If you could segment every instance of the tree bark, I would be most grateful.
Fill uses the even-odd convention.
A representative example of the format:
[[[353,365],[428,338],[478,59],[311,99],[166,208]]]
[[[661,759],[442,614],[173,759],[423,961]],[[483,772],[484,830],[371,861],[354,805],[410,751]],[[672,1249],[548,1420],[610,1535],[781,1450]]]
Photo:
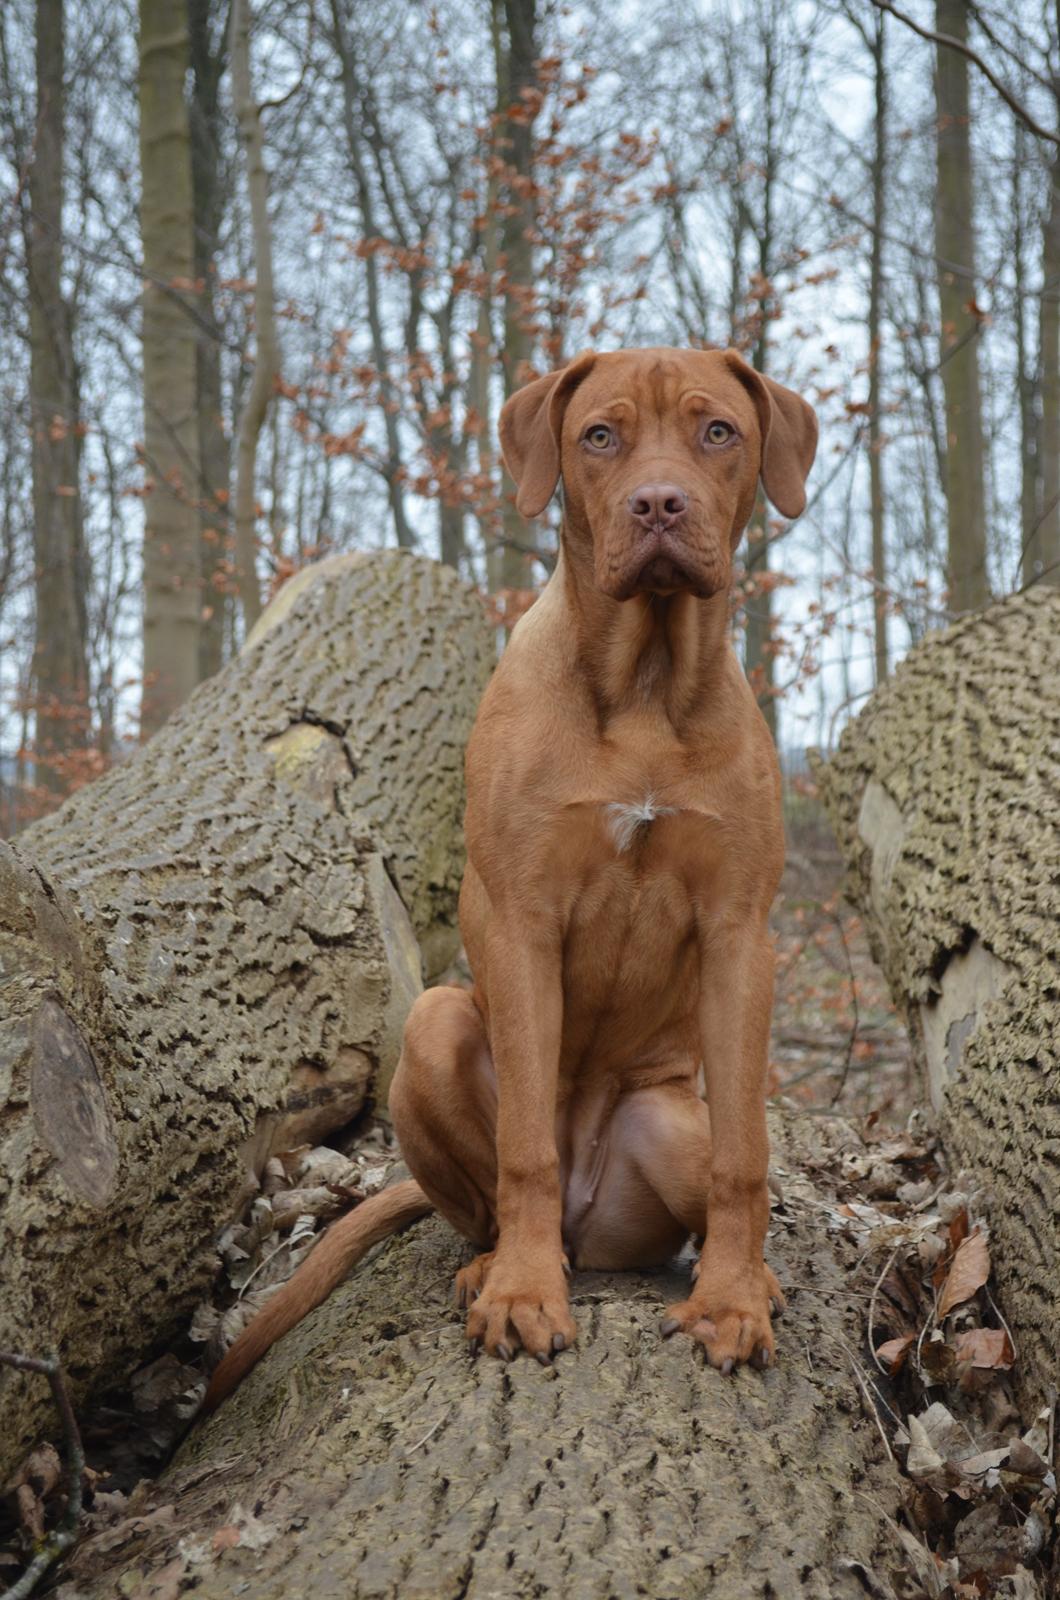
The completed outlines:
[[[1024,529],[1023,583],[1043,581],[1060,586],[1060,153],[1048,168],[1048,203],[1042,226],[1042,268],[1043,284],[1040,305],[1041,394],[1041,511],[1032,531]],[[1056,85],[1057,106],[1060,114],[1060,79]]]
[[[842,1137],[837,1123],[777,1118],[773,1127],[775,1159],[785,1168],[785,1202],[774,1210],[768,1252],[792,1299],[779,1331],[779,1364],[764,1376],[745,1369],[728,1381],[706,1368],[687,1341],[662,1342],[657,1331],[662,1306],[687,1292],[688,1268],[649,1274],[574,1274],[571,1290],[580,1343],[546,1372],[523,1356],[509,1365],[465,1354],[463,1317],[452,1304],[452,1275],[469,1253],[440,1219],[427,1219],[393,1242],[275,1348],[213,1419],[198,1429],[152,1492],[156,1503],[176,1508],[174,1520],[149,1543],[116,1556],[80,1551],[75,1569],[78,1593],[90,1600],[113,1594],[117,1572],[155,1572],[193,1543],[205,1551],[195,1572],[201,1600],[225,1600],[245,1582],[256,1600],[356,1595],[361,1600],[549,1595],[591,1600],[640,1595],[727,1600],[774,1594],[789,1600],[857,1600],[885,1590],[862,1579],[901,1562],[894,1528],[902,1487],[853,1372],[873,1270],[850,1239],[823,1225],[825,1191],[794,1169],[829,1162],[823,1148]],[[211,1553],[211,1539],[239,1503],[265,1524],[265,1549]]]
[[[250,632],[261,612],[261,589],[257,568],[255,473],[258,441],[274,392],[279,365],[274,297],[271,226],[268,211],[268,180],[264,162],[264,141],[259,110],[254,100],[250,67],[250,0],[233,0],[231,14],[231,51],[234,106],[246,157],[255,263],[254,319],[256,348],[253,373],[239,419],[237,443],[237,469],[234,516],[236,577],[245,631]]]
[[[1056,1307],[1060,1294],[1060,1092],[1060,1001],[1056,980],[1060,947],[1060,593],[1041,585],[987,609],[920,644],[844,733],[834,758],[818,772],[818,782],[848,867],[848,894],[865,917],[876,957],[905,1016],[925,1084],[942,1118],[944,1138],[955,1170],[968,1167],[992,1192],[993,1259],[1018,1339],[1023,1380],[1055,1383]]]
[[[875,685],[884,683],[889,672],[886,510],[883,465],[884,436],[882,424],[881,361],[884,285],[883,250],[886,225],[888,80],[884,13],[878,11],[874,20],[875,31],[872,47],[874,70],[874,143],[871,172],[873,201],[873,225],[871,234],[868,333],[869,347],[868,440],[874,627]]]
[[[492,656],[492,636],[477,596],[448,569],[422,558],[396,554],[341,556],[307,569],[284,588],[234,663],[201,687],[151,743],[0,852],[0,967],[6,979],[0,1055],[0,1346],[36,1353],[56,1346],[78,1391],[112,1377],[185,1317],[214,1270],[213,1235],[247,1196],[248,1168],[258,1171],[268,1152],[342,1126],[388,1086],[406,1010],[421,983],[419,943],[428,977],[447,966],[457,951],[456,900],[462,865],[462,752]],[[47,1404],[38,1384],[0,1372],[0,1481],[41,1427]]]
[[[1017,121],[1014,125],[1014,144],[1012,170],[1012,256],[1014,272],[1014,294],[1015,350],[1020,422],[1020,522],[1021,568],[1024,584],[1034,580],[1032,568],[1037,556],[1032,551],[1039,523],[1041,474],[1039,456],[1041,431],[1038,410],[1040,387],[1037,361],[1028,346],[1027,323],[1031,300],[1026,273],[1026,239],[1025,216],[1027,205],[1024,193],[1027,165],[1025,128]]]
[[[196,406],[197,327],[187,298],[195,296],[190,131],[183,86],[189,63],[187,8],[162,0],[140,0],[139,74],[142,238],[144,263],[143,319],[144,445],[147,485],[145,500],[142,733],[149,735],[185,700],[198,681],[201,607],[198,428]]]
[[[493,313],[498,242],[496,149],[496,118],[491,121],[488,144],[484,156],[486,175],[485,200],[479,245],[479,259],[483,285],[477,296],[477,326],[473,335],[468,381],[468,407],[474,414],[477,475],[475,510],[486,558],[487,586],[492,593],[503,587],[493,421],[491,399],[494,356]],[[499,57],[499,23],[496,0],[491,4],[491,31],[494,61]]]
[[[746,599],[745,667],[773,741],[778,742],[779,713],[775,685],[775,624],[770,559],[769,515],[765,496],[760,489],[746,537],[746,568],[757,589]],[[771,11],[762,35],[763,69],[761,106],[763,123],[762,214],[757,234],[760,293],[752,365],[765,375],[770,364],[769,319],[772,274],[774,270],[774,194],[777,170],[775,81],[777,68],[775,53],[775,9]]]
[[[533,187],[533,121],[536,113],[537,71],[536,48],[536,0],[494,0],[495,10],[504,10],[504,39],[495,15],[493,30],[497,83],[497,104],[500,117],[497,144],[505,168],[500,183],[501,218],[498,244],[504,332],[502,359],[506,399],[527,381],[534,345],[535,288],[533,238],[537,212]],[[529,589],[533,574],[526,546],[534,541],[515,505],[515,484],[502,466],[502,539],[497,588]]]
[[[201,291],[197,352],[198,425],[202,605],[200,624],[199,677],[204,680],[220,670],[223,658],[230,565],[230,446],[225,424],[221,354],[223,337],[215,297],[219,236],[228,194],[222,147],[226,114],[220,103],[220,87],[228,57],[227,33],[222,24],[216,44],[211,36],[211,0],[188,0],[190,54],[193,78],[191,112],[195,277]]]
[[[937,47],[936,72],[937,139],[936,256],[941,320],[940,363],[945,402],[947,444],[944,481],[948,518],[947,582],[950,610],[958,615],[984,605],[990,597],[987,569],[987,537],[984,480],[984,447],[978,355],[979,319],[975,308],[976,282],[974,205],[967,60],[960,52],[941,42]],[[962,41],[968,38],[968,8],[964,0],[936,0],[936,31]]]
[[[84,545],[80,488],[79,411],[71,313],[62,293],[64,102],[64,0],[38,0],[36,15],[36,134],[29,180],[31,217],[27,245],[30,316],[30,404],[32,435],[35,601],[34,686],[37,784],[59,795],[67,789],[64,758],[87,743],[89,718],[86,631],[87,556]]]

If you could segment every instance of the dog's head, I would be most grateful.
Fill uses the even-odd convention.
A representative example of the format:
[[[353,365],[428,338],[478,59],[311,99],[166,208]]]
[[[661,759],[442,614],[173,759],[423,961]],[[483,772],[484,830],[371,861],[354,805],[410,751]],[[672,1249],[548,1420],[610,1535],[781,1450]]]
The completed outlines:
[[[590,539],[597,587],[619,601],[640,593],[690,592],[705,597],[729,587],[733,551],[751,516],[759,478],[772,504],[786,517],[796,517],[805,507],[804,484],[816,452],[817,426],[813,409],[795,393],[754,371],[736,351],[647,350],[581,355],[564,368],[533,381],[510,398],[501,412],[500,435],[505,462],[517,487],[517,508],[529,518],[544,511],[562,476],[570,539]]]

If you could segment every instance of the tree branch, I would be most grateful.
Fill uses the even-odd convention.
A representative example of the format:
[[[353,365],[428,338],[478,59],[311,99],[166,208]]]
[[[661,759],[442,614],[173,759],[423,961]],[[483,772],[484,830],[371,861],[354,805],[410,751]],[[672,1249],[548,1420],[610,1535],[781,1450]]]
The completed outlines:
[[[47,1537],[30,1564],[17,1581],[0,1595],[0,1600],[25,1600],[51,1565],[77,1541],[80,1526],[85,1458],[81,1435],[58,1356],[36,1358],[0,1350],[0,1363],[21,1371],[40,1373],[48,1378],[62,1425],[67,1469],[67,1505],[61,1522]]]
[[[1015,97],[978,53],[963,41],[947,34],[941,34],[927,28],[905,13],[901,11],[889,0],[870,0],[878,9],[889,13],[921,37],[935,44],[954,49],[962,54],[978,68],[1013,112],[1034,135],[1055,145],[1060,145],[1060,135],[1044,128]]]

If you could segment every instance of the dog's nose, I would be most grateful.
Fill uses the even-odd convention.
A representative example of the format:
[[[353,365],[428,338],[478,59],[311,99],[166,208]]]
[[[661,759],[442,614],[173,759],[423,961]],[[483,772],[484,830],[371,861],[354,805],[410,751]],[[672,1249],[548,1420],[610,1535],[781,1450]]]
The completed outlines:
[[[649,530],[672,528],[686,514],[688,507],[688,497],[677,485],[665,483],[648,483],[639,486],[629,498],[628,505],[631,515]]]

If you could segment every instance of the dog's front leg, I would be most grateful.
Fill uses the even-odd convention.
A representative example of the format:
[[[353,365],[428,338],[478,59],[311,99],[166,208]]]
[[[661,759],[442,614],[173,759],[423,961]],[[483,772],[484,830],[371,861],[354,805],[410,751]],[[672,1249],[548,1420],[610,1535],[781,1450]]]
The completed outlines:
[[[561,1233],[561,1199],[555,1131],[557,1083],[562,1021],[561,955],[557,937],[522,920],[517,926],[494,918],[486,941],[490,1040],[498,1086],[497,1141],[497,1244],[483,1288],[470,1310],[467,1329],[472,1344],[484,1343],[488,1352],[507,1359],[521,1345],[544,1362],[575,1339],[577,1330],[570,1316]]]
[[[712,1364],[728,1373],[740,1361],[769,1366],[775,1354],[770,1312],[784,1303],[778,1284],[762,1258],[769,1213],[765,1090],[773,993],[774,951],[765,921],[750,927],[719,921],[701,929],[701,1035],[711,1132],[711,1168],[707,1190],[706,1234],[693,1293],[687,1301],[669,1307],[661,1329],[665,1336],[683,1329],[702,1343]]]

